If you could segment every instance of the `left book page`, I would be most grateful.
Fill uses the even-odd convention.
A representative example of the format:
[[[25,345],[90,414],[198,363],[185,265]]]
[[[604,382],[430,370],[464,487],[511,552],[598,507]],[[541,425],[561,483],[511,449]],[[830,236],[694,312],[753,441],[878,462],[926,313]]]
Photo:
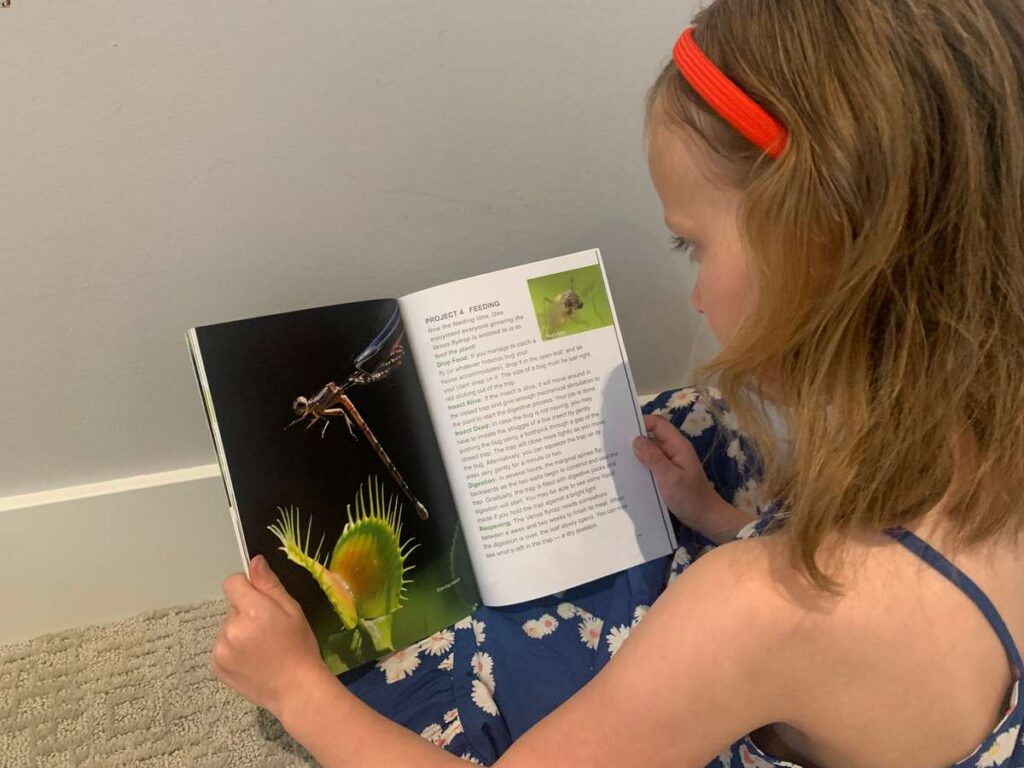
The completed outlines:
[[[418,641],[468,615],[480,600],[446,476],[396,300],[378,300],[311,309],[194,328],[187,335],[245,567],[255,554],[264,554],[289,591],[303,607],[328,665],[336,674]]]

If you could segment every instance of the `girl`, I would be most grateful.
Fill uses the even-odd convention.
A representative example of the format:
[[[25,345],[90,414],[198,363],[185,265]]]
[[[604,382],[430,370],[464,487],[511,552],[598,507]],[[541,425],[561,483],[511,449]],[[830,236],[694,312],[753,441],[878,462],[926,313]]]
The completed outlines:
[[[634,445],[682,526],[675,580],[661,593],[669,563],[651,563],[552,599],[500,611],[488,609],[340,684],[325,668],[301,612],[260,558],[224,584],[231,608],[214,649],[214,670],[226,683],[271,712],[326,766],[455,764],[456,756],[504,765],[901,767],[1024,766],[1021,640],[1024,636],[1024,187],[1024,7],[1016,0],[719,0],[698,14],[648,95],[648,163],[671,232],[700,267],[692,300],[724,347],[711,365],[730,410],[709,390],[664,393],[648,409],[649,436]],[[774,504],[759,517],[724,502],[749,496],[755,468]],[[767,403],[785,420],[785,452],[776,446],[766,417]],[[416,730],[421,737],[375,713],[375,707]],[[733,435],[736,417],[752,438]]]

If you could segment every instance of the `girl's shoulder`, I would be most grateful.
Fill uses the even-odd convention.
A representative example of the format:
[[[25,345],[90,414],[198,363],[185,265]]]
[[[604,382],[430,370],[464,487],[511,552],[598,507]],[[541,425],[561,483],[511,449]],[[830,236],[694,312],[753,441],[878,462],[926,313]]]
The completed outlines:
[[[794,632],[795,627],[804,627],[817,616],[828,617],[828,607],[834,600],[811,588],[790,560],[785,533],[741,538],[706,550],[692,562],[658,600],[673,605],[680,614],[705,613],[704,622],[722,636],[718,642],[727,644],[729,653],[741,664],[752,670],[760,682],[770,681],[777,670],[786,671],[790,658],[799,658],[818,641],[807,631]]]
[[[822,545],[815,557],[820,569],[838,585],[833,593],[818,587],[798,565],[785,527],[773,529],[764,519],[756,521],[737,539],[701,557],[710,578],[740,585],[751,606],[766,605],[768,616],[759,631],[780,633],[787,646],[801,652],[809,645],[829,669],[838,658],[851,659],[863,656],[871,665],[880,653],[897,659],[903,650],[917,646],[934,648],[937,643],[954,642],[971,637],[976,646],[990,644],[998,656],[1001,646],[981,610],[961,593],[956,584],[883,532],[838,536]],[[991,549],[949,557],[991,598],[1017,636],[1024,633],[1024,603],[1018,599],[1024,588],[1024,554]],[[828,650],[834,650],[837,658],[829,658]]]
[[[753,630],[761,636],[763,648],[759,670],[765,680],[785,691],[788,710],[779,718],[771,744],[789,746],[788,759],[826,765],[841,761],[841,755],[859,755],[869,764],[953,764],[983,741],[1006,711],[1014,680],[1004,647],[983,613],[954,583],[885,534],[844,537],[821,550],[819,565],[841,585],[836,595],[817,589],[792,563],[785,529],[771,534],[735,541],[706,556],[704,576],[737,584]],[[1024,581],[1012,552],[1002,552],[1005,568],[999,568],[999,552],[958,554],[955,563],[987,593],[1016,637],[1024,637],[1024,614],[1019,597]]]

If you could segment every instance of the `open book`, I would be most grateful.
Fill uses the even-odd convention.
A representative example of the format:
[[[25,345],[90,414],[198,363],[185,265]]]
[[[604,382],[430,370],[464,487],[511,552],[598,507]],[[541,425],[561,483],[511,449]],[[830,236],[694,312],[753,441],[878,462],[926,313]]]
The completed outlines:
[[[591,250],[452,282],[399,298],[343,304],[193,328],[186,333],[220,465],[243,563],[261,552],[305,611],[329,666],[337,673],[417,641],[469,614],[477,604],[507,605],[551,594],[670,553],[676,545],[671,522],[651,474],[632,456],[631,440],[645,431],[599,252]]]

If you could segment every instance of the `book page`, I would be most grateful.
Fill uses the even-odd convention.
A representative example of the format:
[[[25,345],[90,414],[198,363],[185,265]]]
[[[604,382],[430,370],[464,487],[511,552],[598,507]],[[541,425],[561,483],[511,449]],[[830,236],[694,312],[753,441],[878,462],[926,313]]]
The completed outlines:
[[[261,553],[305,612],[328,668],[342,673],[429,636],[469,614],[480,601],[456,510],[396,301],[391,299],[328,306],[197,327],[188,334],[197,377],[221,469],[244,562]]]
[[[462,280],[402,297],[399,302],[484,603],[506,605],[550,594],[670,553],[676,547],[672,527],[652,476],[632,454],[631,441],[645,430],[598,250],[591,250]]]

